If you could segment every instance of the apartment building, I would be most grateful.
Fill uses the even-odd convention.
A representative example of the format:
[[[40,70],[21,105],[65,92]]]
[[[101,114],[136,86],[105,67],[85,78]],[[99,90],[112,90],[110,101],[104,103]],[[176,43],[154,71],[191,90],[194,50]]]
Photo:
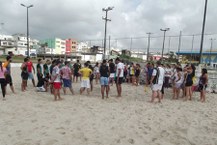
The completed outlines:
[[[77,52],[77,47],[78,43],[77,45],[77,40],[69,38],[70,39],[66,39],[66,54],[70,54],[74,52]]]
[[[39,42],[42,44],[46,44],[47,46],[45,47],[47,47],[52,51],[50,52],[46,52],[44,53],[59,54],[65,54],[66,50],[66,41],[62,39],[58,38],[49,38],[51,39],[46,39]]]

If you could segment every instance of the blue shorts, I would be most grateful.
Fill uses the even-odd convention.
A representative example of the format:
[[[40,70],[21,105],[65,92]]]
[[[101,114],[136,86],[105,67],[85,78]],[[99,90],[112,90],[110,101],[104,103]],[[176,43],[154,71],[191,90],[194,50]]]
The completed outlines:
[[[34,79],[33,73],[32,72],[28,72],[28,79],[32,79],[30,80]]]
[[[72,81],[69,79],[63,79],[63,86],[66,87],[71,88],[72,86]]]
[[[108,86],[109,79],[107,78],[109,77],[100,77],[100,82],[101,86]]]

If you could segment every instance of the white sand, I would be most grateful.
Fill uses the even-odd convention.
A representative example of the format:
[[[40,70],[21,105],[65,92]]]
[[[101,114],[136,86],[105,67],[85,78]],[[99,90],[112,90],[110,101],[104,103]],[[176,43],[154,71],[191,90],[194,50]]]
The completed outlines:
[[[76,95],[62,95],[65,100],[54,102],[53,97],[50,93],[44,93],[36,92],[29,80],[28,85],[28,92],[20,92],[20,72],[19,68],[12,68],[13,72],[13,78],[16,91],[15,95],[8,89],[7,101],[0,100],[0,145],[117,145],[127,145],[131,144],[140,145],[217,145],[217,95],[211,94],[207,94],[207,102],[203,103],[197,102],[199,94],[194,94],[194,100],[191,102],[184,102],[181,100],[174,101],[170,100],[171,96],[171,90],[166,90],[166,97],[161,104],[151,104],[147,102],[150,98],[150,91],[145,94],[143,86],[135,87],[123,84],[123,99],[116,99],[116,89],[113,85],[110,92],[111,96],[108,100],[101,100],[100,85],[95,86],[94,90],[90,96],[84,95],[79,97],[78,92],[81,83],[73,84]]]

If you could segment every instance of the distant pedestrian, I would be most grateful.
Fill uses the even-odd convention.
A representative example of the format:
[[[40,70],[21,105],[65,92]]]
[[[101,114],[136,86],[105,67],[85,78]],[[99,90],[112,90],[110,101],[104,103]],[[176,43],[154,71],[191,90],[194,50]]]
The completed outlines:
[[[28,55],[27,60],[28,58],[27,65],[28,75],[28,79],[32,80],[32,83],[35,88],[35,82],[33,72],[35,75],[35,68],[32,62],[30,57]]]
[[[172,71],[170,66],[168,63],[165,68],[165,88],[169,88],[170,87],[169,83],[170,85],[170,79],[172,74],[171,70]]]
[[[106,60],[103,60],[102,64],[101,65],[99,70],[100,72],[100,77],[101,91],[102,99],[104,99],[104,94],[106,89],[106,98],[108,98],[109,88],[109,68],[108,68]]]
[[[164,78],[165,72],[165,70],[163,69],[160,61],[158,61],[157,64],[157,68],[154,68],[153,71],[151,81],[150,80],[152,91],[152,96],[151,103],[153,103],[156,97],[157,99],[158,97],[159,102],[158,100],[159,104],[161,102],[162,94],[161,90],[162,90]]]
[[[62,66],[62,68],[60,70],[63,82],[63,90],[65,95],[66,93],[66,88],[70,88],[69,89],[73,96],[74,94],[74,92],[72,86],[72,73],[70,67],[69,68],[70,63],[69,61],[65,61],[65,66]]]
[[[141,71],[140,65],[138,64],[136,64],[135,73],[136,83],[137,87],[139,84],[140,79],[139,79]]]
[[[22,77],[21,89],[22,91],[26,91],[27,83],[29,74],[28,76],[28,72],[27,67],[28,58],[24,58],[24,61],[22,65],[21,66],[21,79]]]
[[[201,102],[205,102],[206,93],[207,83],[208,85],[208,80],[207,69],[203,68],[201,74],[201,75],[199,79],[199,86],[198,87],[200,88],[198,88],[200,92],[200,100]]]
[[[56,64],[52,71],[52,75],[51,82],[53,82],[53,87],[54,91],[53,89],[54,97],[54,101],[61,100],[62,100],[61,95],[60,97],[61,82],[61,78],[60,71],[59,67],[61,63],[59,60],[56,60],[55,64],[56,62]]]
[[[90,82],[90,90],[92,93],[93,89],[93,84],[94,74],[92,73],[91,74],[89,78]],[[88,67],[88,68],[92,70],[92,72],[94,71],[94,70],[93,66],[92,66],[90,61],[87,61]]]
[[[99,63],[97,61],[94,67],[94,72],[96,84],[98,84],[99,78],[100,78],[99,67]]]
[[[50,91],[52,95],[53,93],[53,82],[51,81],[53,77],[52,75],[53,69],[56,65],[56,61],[58,60],[53,60],[51,64],[50,68],[49,72],[50,70],[50,81],[49,86],[50,84]]]
[[[116,81],[117,93],[118,93],[117,97],[121,97],[122,95],[122,86],[121,86],[123,81],[124,73],[124,65],[121,61],[120,58],[116,58],[115,62],[117,66],[116,71],[116,76],[115,83]]]
[[[45,81],[43,76],[42,65],[42,59],[38,59],[38,62],[36,66],[37,72],[37,79],[38,81],[36,87],[37,91],[41,92],[45,92],[46,90],[44,86],[45,85]]]
[[[0,81],[1,87],[3,98],[4,101],[5,99],[6,91],[5,90],[6,82],[6,78],[5,77],[7,72],[6,68],[4,68],[1,61],[0,62]]]
[[[129,68],[130,80],[133,86],[134,84],[135,86],[136,81],[135,80],[135,68],[134,63],[131,63]]]
[[[193,78],[195,75],[195,67],[192,65],[188,65],[186,69],[187,69],[187,73],[185,77],[185,91],[186,95],[185,93],[186,97],[185,95],[185,101],[190,100],[192,100],[192,95],[193,93],[192,92]]]
[[[109,84],[110,82],[112,87],[113,86],[115,74],[115,65],[112,58],[111,60],[110,58],[109,63],[109,70],[110,74],[109,79]]]
[[[6,76],[6,84],[9,84],[10,86],[11,91],[14,93],[15,93],[12,79],[11,72],[11,67],[12,57],[11,56],[7,56],[6,58],[6,62],[5,60],[3,67],[6,68],[7,71]],[[6,89],[5,90],[7,93]]]
[[[84,68],[80,69],[79,72],[81,74],[82,78],[80,92],[81,95],[85,90],[86,89],[87,89],[87,93],[89,96],[90,88],[90,77],[92,73],[92,70],[88,68],[88,64],[87,61],[84,65]]]
[[[73,82],[76,82],[74,81],[78,82],[78,77],[80,76],[79,73],[80,68],[81,70],[81,65],[78,59],[77,61],[73,66],[74,73],[73,74]]]

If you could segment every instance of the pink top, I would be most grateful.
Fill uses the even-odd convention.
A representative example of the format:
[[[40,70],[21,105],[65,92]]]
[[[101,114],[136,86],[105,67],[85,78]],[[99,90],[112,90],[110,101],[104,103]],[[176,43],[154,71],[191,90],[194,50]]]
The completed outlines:
[[[71,77],[70,78],[71,73],[71,69],[67,66],[65,66],[61,68],[61,72],[63,80],[64,79],[70,79]]]
[[[2,79],[2,78],[5,78],[5,75],[4,74],[6,73],[6,68],[3,67],[2,69],[0,68],[0,77]],[[2,70],[3,69],[3,70]]]

